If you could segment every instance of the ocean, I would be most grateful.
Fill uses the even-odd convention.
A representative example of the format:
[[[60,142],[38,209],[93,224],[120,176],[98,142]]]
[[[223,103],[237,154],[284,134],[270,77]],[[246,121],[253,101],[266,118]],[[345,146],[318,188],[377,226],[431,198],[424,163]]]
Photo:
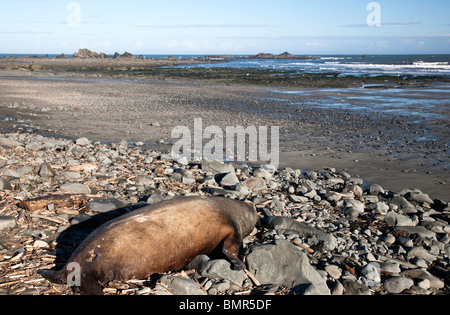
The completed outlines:
[[[190,67],[209,67],[255,68],[291,71],[296,71],[300,73],[338,73],[342,76],[350,75],[357,76],[378,76],[382,75],[397,76],[437,76],[450,77],[450,54],[445,55],[371,55],[367,56],[357,55],[330,55],[318,56],[314,59],[248,59],[249,56],[240,56],[232,55],[231,58],[223,58],[223,62],[212,64],[191,65]],[[205,58],[205,55],[143,55],[147,58],[153,58],[158,59],[173,56],[180,59],[188,59],[192,58],[199,59]],[[4,58],[12,56],[21,58],[22,54],[0,54],[0,58]],[[30,54],[29,56],[42,57],[46,55],[36,55]],[[58,55],[47,55],[51,58]]]
[[[338,73],[342,76],[348,75],[359,76],[367,75],[370,76],[378,76],[382,75],[397,76],[450,76],[450,55],[395,55],[353,56],[345,55],[347,56],[319,56],[315,59],[251,59],[234,57],[228,62],[214,64],[200,65],[194,65],[189,67],[225,67],[248,68],[275,69],[273,70],[297,71],[300,73]]]

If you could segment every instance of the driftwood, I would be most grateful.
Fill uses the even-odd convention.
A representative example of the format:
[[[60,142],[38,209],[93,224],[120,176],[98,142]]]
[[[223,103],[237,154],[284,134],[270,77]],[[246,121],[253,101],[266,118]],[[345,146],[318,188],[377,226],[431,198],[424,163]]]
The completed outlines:
[[[256,286],[261,286],[261,283],[253,276],[251,272],[250,272],[246,269],[244,269],[244,271],[246,274],[252,281]]]
[[[22,201],[19,203],[19,207],[26,210],[30,211],[45,210],[49,204],[53,204],[57,207],[66,207],[79,206],[84,204],[93,199],[100,199],[104,198],[98,195],[84,194],[56,194]]]
[[[313,254],[314,252],[314,250],[308,247],[297,241],[293,241],[294,244],[301,248],[305,250],[310,254]]]

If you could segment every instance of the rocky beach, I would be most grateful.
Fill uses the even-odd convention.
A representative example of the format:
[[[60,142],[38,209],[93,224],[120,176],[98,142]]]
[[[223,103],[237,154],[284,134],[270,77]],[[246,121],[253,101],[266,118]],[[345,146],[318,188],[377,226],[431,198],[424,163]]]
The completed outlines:
[[[81,51],[82,56],[73,58],[0,59],[0,294],[74,294],[70,288],[51,284],[37,274],[37,270],[62,266],[78,243],[103,222],[149,204],[182,195],[216,195],[254,202],[261,218],[253,234],[245,240],[243,255],[248,271],[234,272],[224,258],[200,256],[184,271],[125,283],[110,283],[104,294],[208,294],[212,295],[289,294],[417,294],[421,295],[448,294],[450,280],[449,251],[450,216],[448,185],[448,82],[434,78],[363,78],[322,75],[298,76],[275,81],[265,72],[237,69],[230,77],[230,70],[154,68],[203,62],[199,60],[149,60],[121,55],[111,59]],[[169,153],[174,141],[170,132],[178,125],[190,127],[199,116],[205,126],[280,126],[280,168],[242,162],[226,163],[218,161],[174,159]]]
[[[111,282],[104,290],[105,294],[219,295],[282,294],[341,294],[363,295],[405,294],[424,295],[448,293],[450,244],[450,207],[446,201],[435,199],[417,189],[405,189],[394,193],[377,184],[369,184],[357,175],[331,168],[315,171],[307,171],[290,168],[276,169],[268,165],[260,167],[206,160],[190,162],[183,158],[174,160],[170,154],[147,148],[141,143],[130,144],[125,141],[111,145],[83,138],[69,140],[25,133],[0,136],[0,232],[0,294],[73,294],[69,287],[51,284],[37,274],[37,270],[54,268],[63,264],[81,241],[94,229],[106,221],[144,206],[181,195],[223,196],[235,199],[253,201],[258,211],[260,219],[253,233],[244,242],[244,252],[247,271],[232,271],[229,262],[220,257],[199,256],[183,271],[125,283]]]

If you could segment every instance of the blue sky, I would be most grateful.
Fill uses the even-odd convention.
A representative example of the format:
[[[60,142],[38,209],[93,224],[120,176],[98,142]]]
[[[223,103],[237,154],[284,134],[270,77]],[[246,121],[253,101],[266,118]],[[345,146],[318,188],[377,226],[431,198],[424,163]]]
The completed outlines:
[[[35,1],[25,0],[21,1],[4,1],[0,6],[0,53],[72,53],[80,48],[88,48],[95,51],[109,53],[128,51],[135,54],[255,54],[261,52],[280,53],[287,51],[296,54],[427,54],[450,53],[450,0],[378,0],[380,14],[366,9],[371,0],[295,0],[229,0],[225,1],[187,0],[145,1],[137,0],[119,1],[93,0],[89,1],[43,0]],[[367,22],[369,14],[377,14],[382,25],[370,27]]]

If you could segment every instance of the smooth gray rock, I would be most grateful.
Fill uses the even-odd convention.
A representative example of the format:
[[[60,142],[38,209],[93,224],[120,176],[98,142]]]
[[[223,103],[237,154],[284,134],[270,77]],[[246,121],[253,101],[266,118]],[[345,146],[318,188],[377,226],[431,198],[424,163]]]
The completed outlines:
[[[324,295],[330,295],[331,293],[324,278],[310,265],[308,257],[298,248],[289,241],[283,240],[278,240],[275,244],[256,246],[251,248],[246,260],[249,271],[253,273],[256,278],[262,284],[269,284],[284,285],[290,288],[294,285],[293,291],[300,293]]]
[[[397,213],[394,211],[389,211],[386,215],[384,221],[390,226],[412,226],[413,224],[412,220],[408,217]]]
[[[39,166],[38,175],[44,178],[48,178],[53,177],[57,174],[56,173],[52,168],[51,165],[47,163],[44,163]]]
[[[389,206],[383,202],[377,202],[369,205],[367,208],[372,211],[373,214],[386,214],[389,210]]]
[[[397,263],[391,263],[383,262],[385,263],[380,263],[380,266],[381,270],[395,274],[399,274],[401,271],[400,265]]]
[[[91,192],[92,192],[90,187],[86,185],[78,183],[69,183],[61,186],[60,189],[64,191],[73,193],[78,194],[91,194]]]
[[[234,166],[231,164],[215,160],[203,160],[201,164],[202,170],[206,172],[212,172],[214,175],[219,174],[226,173],[235,172]]]
[[[88,139],[84,137],[82,138],[80,138],[76,140],[76,144],[80,146],[87,146],[91,144],[91,141]]]
[[[230,283],[225,281],[226,282],[220,282],[216,284],[213,285],[213,289],[217,290],[219,292],[225,292],[231,288],[231,284]]]
[[[421,226],[398,226],[397,228],[400,230],[407,232],[410,236],[411,235],[415,234],[421,237],[427,238],[431,238],[435,239],[436,238],[436,234],[433,232],[426,229],[425,227]]]
[[[369,189],[369,193],[376,196],[380,194],[384,194],[385,192],[385,191],[381,186],[377,184],[372,184],[374,185],[371,185]]]
[[[396,242],[396,238],[392,234],[388,234],[383,237],[383,240],[387,246],[391,246],[392,245]]]
[[[13,188],[8,179],[1,177],[0,178],[0,191],[7,190],[13,190]]]
[[[357,200],[353,199],[348,199],[344,200],[344,208],[348,208],[353,209],[359,213],[363,213],[365,208],[364,204],[361,202]]]
[[[445,284],[442,280],[433,275],[427,271],[422,269],[414,269],[410,270],[407,270],[402,273],[404,276],[417,280],[423,280],[428,279],[430,282],[430,288],[440,289],[444,288]]]
[[[0,231],[1,231],[8,228],[15,228],[17,225],[15,217],[9,216],[0,216]]]
[[[81,178],[81,174],[77,172],[73,171],[64,171],[60,173],[67,179],[72,180],[80,179]]]
[[[160,202],[164,200],[165,198],[166,197],[162,195],[157,193],[154,193],[145,201],[150,204],[155,204]]]
[[[169,291],[175,295],[208,295],[201,287],[198,283],[192,280],[184,278],[177,277],[170,275],[165,275],[160,278],[159,282],[165,286]]]
[[[376,287],[380,285],[381,285],[381,274],[380,269],[381,271],[381,266],[377,263],[370,263],[368,264],[362,268],[360,273],[365,277],[366,282],[365,284],[369,287]]]
[[[331,295],[333,295],[340,296],[344,294],[344,286],[338,281],[336,281],[331,287]]]
[[[390,202],[391,203],[398,206],[401,211],[406,214],[408,214],[417,213],[417,209],[403,197],[402,196],[398,196],[391,199]]]
[[[110,199],[98,200],[94,200],[87,203],[87,205],[93,212],[102,213],[103,213],[126,207],[127,205],[121,201],[117,199],[112,198]]]
[[[325,268],[325,270],[329,275],[332,278],[337,280],[341,277],[342,273],[342,272],[341,268],[336,265],[330,264],[332,265],[327,265]]]
[[[299,222],[287,217],[269,217],[267,220],[267,227],[279,231],[290,231],[296,233],[301,236],[307,237],[310,236],[316,236],[320,240],[324,242],[324,248],[330,251],[334,250],[336,248],[337,244],[335,237],[333,235],[325,233],[315,228],[303,223]]]
[[[369,287],[366,286],[355,281],[350,279],[347,279],[342,281],[342,285],[344,288],[344,294],[342,295],[371,295],[371,291],[370,291]]]
[[[255,192],[257,191],[261,191],[262,190],[267,189],[265,180],[262,178],[254,177],[252,177],[245,180],[244,180],[242,184],[248,189]]]
[[[220,184],[222,187],[233,186],[239,183],[239,180],[233,170],[233,172],[228,173],[220,179]]]
[[[34,142],[33,142],[26,144],[25,148],[28,150],[34,151],[38,151],[44,148],[44,143],[43,145],[40,141],[36,141]]]
[[[3,146],[8,148],[21,147],[23,146],[23,144],[19,142],[8,138],[0,137],[0,146]]]
[[[4,176],[8,176],[14,178],[19,178],[22,176],[17,171],[7,168],[2,168],[0,171],[3,175]]]
[[[428,251],[421,247],[413,247],[407,251],[407,258],[410,259],[415,257],[424,259],[425,260],[431,263],[432,262],[436,260],[436,256],[433,255],[428,252]]]
[[[209,260],[207,263],[203,262],[202,268],[198,272],[204,277],[208,277],[214,279],[219,279],[226,280],[233,284],[238,285],[236,286],[242,287],[243,284],[247,277],[246,273],[242,270],[239,271],[231,269],[231,265],[228,261],[221,259],[217,260]]]
[[[424,203],[433,204],[434,202],[428,195],[420,191],[416,190],[417,191],[413,191],[406,193],[404,197],[408,200],[413,201],[420,203]]]
[[[188,270],[194,269],[198,272],[197,273],[201,275],[202,272],[206,267],[208,263],[211,259],[206,255],[197,255],[186,267],[186,269],[190,269]]]
[[[431,221],[422,221],[420,224],[420,226],[422,226],[426,228],[426,229],[435,233],[446,233],[445,230],[448,225],[441,222]]]
[[[231,265],[228,261],[221,259],[215,260],[211,260],[208,256],[204,255],[198,255],[188,264],[187,269],[195,269],[198,274],[202,277],[207,277],[212,279],[216,279],[225,280],[231,283],[240,287],[242,286],[247,277],[246,273],[241,270],[239,271],[231,269]]]
[[[410,288],[414,285],[414,281],[411,279],[407,277],[390,277],[392,278],[387,278],[383,283],[384,289],[389,293],[394,294],[398,294]]]

